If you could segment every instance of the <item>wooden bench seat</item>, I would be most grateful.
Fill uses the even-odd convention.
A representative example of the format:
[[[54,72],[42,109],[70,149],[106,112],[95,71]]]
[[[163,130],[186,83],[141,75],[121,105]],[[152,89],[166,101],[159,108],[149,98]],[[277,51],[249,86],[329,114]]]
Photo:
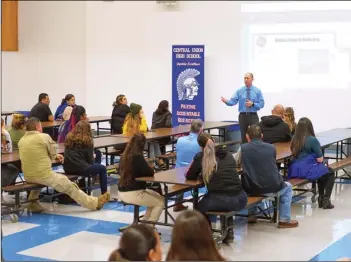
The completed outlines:
[[[107,156],[108,155],[120,156],[123,152],[123,150],[116,149],[112,147],[109,147],[107,152]],[[101,151],[102,153],[106,154],[106,153],[105,149],[102,149]]]
[[[343,159],[339,161],[333,163],[328,166],[335,171],[337,171],[344,168],[348,166],[351,166],[351,156],[348,157]]]
[[[263,200],[267,198],[267,197],[260,196],[258,197],[254,197],[250,196],[249,198],[248,196],[248,201],[246,206],[245,209],[248,209],[262,202]],[[206,213],[209,215],[226,216],[231,216],[229,215],[233,214],[232,216],[241,211],[210,211]]]
[[[175,159],[176,157],[176,152],[171,152],[164,154],[158,157],[161,159],[168,159],[166,160]]]
[[[173,194],[181,191],[183,192],[189,190],[193,189],[192,188],[191,186],[183,185],[172,185],[172,186],[168,188],[168,194]]]
[[[215,232],[219,232],[220,233],[220,237],[216,238],[216,244],[219,245],[222,243],[223,239],[225,239],[227,233],[229,228],[234,228],[234,225],[229,225],[228,220],[229,218],[234,216],[238,214],[240,211],[210,211],[205,214],[209,215],[213,215],[221,217],[220,218],[220,224],[221,228],[219,230],[217,229],[211,229]],[[248,201],[246,206],[245,209],[249,209],[259,204],[265,199],[268,198],[263,196],[255,197],[250,196],[249,198],[248,196]]]
[[[286,181],[289,182],[292,186],[293,189],[297,188],[297,187],[305,185],[311,182],[306,179],[302,179],[294,178]]]
[[[32,183],[23,182],[25,183],[19,183],[14,185],[10,185],[5,187],[2,187],[2,190],[5,192],[23,192],[32,190],[37,189],[38,189],[46,187],[38,184]]]
[[[166,165],[166,166],[167,171],[170,167],[170,164],[171,160],[174,166],[174,161],[176,158],[176,152],[171,152],[164,154],[158,157],[160,159],[164,160]]]
[[[38,190],[46,187],[45,185],[35,184],[37,183],[32,183],[24,181],[24,182],[19,183],[0,188],[5,192],[10,192],[15,194],[15,205],[18,209],[20,205],[20,193],[23,192],[34,190]],[[80,177],[77,175],[67,175],[65,174],[69,180],[73,181],[78,179]]]
[[[220,147],[224,148],[228,146],[240,144],[242,142],[240,141],[226,141],[222,142],[219,142],[215,144],[216,147]]]

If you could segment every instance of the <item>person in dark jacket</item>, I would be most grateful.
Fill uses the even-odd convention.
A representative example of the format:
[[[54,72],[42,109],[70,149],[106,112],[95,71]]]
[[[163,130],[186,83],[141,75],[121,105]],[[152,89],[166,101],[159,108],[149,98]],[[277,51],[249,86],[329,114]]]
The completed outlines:
[[[200,173],[206,185],[208,191],[195,207],[199,211],[206,216],[206,212],[211,211],[239,211],[246,207],[247,201],[247,196],[243,188],[238,174],[236,170],[236,164],[232,154],[219,148],[216,150],[213,138],[207,133],[203,133],[198,136],[198,143],[202,150],[194,157],[193,161],[186,174],[186,178],[192,180],[199,179]],[[223,242],[228,243],[233,242],[233,229],[229,229]],[[230,218],[228,224],[233,225],[233,218]]]
[[[291,132],[289,127],[287,123],[283,121],[284,112],[284,108],[283,106],[278,104],[274,107],[272,111],[272,115],[268,116],[263,116],[259,125],[262,131],[263,135],[263,141],[267,143],[273,144],[273,143],[290,141],[291,139]]]
[[[117,96],[116,100],[113,104],[114,107],[113,110],[111,118],[112,118],[111,123],[112,133],[117,134],[122,134],[123,132],[122,128],[123,126],[124,121],[127,115],[130,111],[130,107],[127,104],[127,99],[125,95],[121,94]]]
[[[169,102],[166,100],[162,100],[159,104],[157,110],[153,113],[152,120],[152,124],[151,129],[166,128],[171,128],[172,126],[172,115],[170,111],[169,110]],[[170,142],[170,138],[165,138],[157,139],[157,142],[160,146],[161,151],[164,155],[165,151],[165,145],[166,145]]]
[[[135,205],[145,206],[147,207],[145,215],[143,216],[143,220],[154,222],[158,222],[164,207],[164,198],[158,193],[150,189],[146,189],[146,182],[136,181],[136,178],[141,177],[152,177],[154,174],[154,169],[151,168],[146,161],[143,155],[144,148],[146,143],[146,137],[140,133],[136,133],[132,137],[121,157],[119,168],[120,179],[118,183],[118,198],[124,202]]]
[[[157,109],[153,114],[152,121],[152,125],[151,129],[166,128],[171,128],[172,126],[172,115],[170,111],[169,110],[169,102],[166,100],[162,100],[159,104]]]
[[[80,120],[76,125],[72,131],[67,135],[65,142],[64,161],[63,165],[65,173],[71,174],[75,174],[88,177],[93,176],[99,175],[101,194],[105,194],[107,191],[107,174],[106,167],[103,165],[98,163],[94,163],[94,150],[92,133],[90,124],[88,120]]]
[[[279,192],[279,219],[278,228],[292,228],[298,226],[298,221],[290,219],[291,213],[292,187],[290,183],[284,181],[278,169],[276,162],[276,150],[275,146],[262,141],[263,136],[260,127],[257,125],[253,125],[248,128],[248,131],[246,137],[249,143],[241,145],[241,160],[243,172],[241,179],[244,189],[249,195],[258,196]]]

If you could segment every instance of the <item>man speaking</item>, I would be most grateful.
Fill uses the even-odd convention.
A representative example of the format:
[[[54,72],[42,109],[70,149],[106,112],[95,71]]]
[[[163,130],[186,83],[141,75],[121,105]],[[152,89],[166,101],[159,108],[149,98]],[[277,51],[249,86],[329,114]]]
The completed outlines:
[[[223,97],[221,97],[222,102],[229,106],[233,106],[239,103],[239,108],[238,106],[239,114],[239,124],[241,133],[242,143],[247,143],[246,136],[247,130],[250,125],[259,124],[259,119],[257,113],[257,111],[264,107],[264,99],[261,90],[256,87],[252,85],[253,79],[254,78],[252,73],[245,73],[244,80],[245,86],[239,88],[229,100]]]

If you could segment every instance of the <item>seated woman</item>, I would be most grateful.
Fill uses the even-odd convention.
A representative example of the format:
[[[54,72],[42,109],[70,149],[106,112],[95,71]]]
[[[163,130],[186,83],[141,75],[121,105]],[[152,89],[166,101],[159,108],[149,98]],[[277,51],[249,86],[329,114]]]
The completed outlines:
[[[54,118],[56,120],[67,120],[70,118],[72,110],[75,104],[75,98],[73,94],[67,94],[63,100],[62,98],[62,101],[60,105],[57,109],[55,113]]]
[[[143,220],[154,222],[158,221],[164,207],[164,198],[156,192],[150,189],[146,189],[146,182],[142,182],[136,181],[136,178],[141,177],[151,177],[154,175],[154,171],[147,163],[143,155],[143,151],[145,146],[146,140],[145,135],[138,133],[132,137],[120,159],[119,169],[120,179],[118,185],[118,198],[124,202],[131,204],[143,206],[147,207]]]
[[[10,135],[12,142],[13,150],[18,150],[18,144],[19,140],[23,137],[26,131],[25,130],[25,116],[22,114],[13,114],[12,118],[11,127],[8,131],[8,132]]]
[[[219,253],[214,242],[212,235],[212,231],[205,217],[197,211],[184,211],[176,219],[172,232],[172,238],[166,261],[226,261]]]
[[[201,133],[198,137],[198,143],[203,151],[195,156],[186,174],[186,178],[192,180],[198,179],[201,173],[207,189],[207,193],[199,202],[196,206],[196,209],[206,216],[206,212],[211,211],[239,211],[246,207],[247,201],[247,195],[243,189],[242,184],[236,169],[236,164],[232,154],[220,148],[216,148],[212,137],[207,133]],[[223,242],[226,243],[232,242],[234,237],[233,233],[233,229],[229,229]],[[232,217],[228,220],[229,225],[233,225],[233,219]]]
[[[294,135],[296,126],[294,111],[295,110],[291,107],[286,107],[284,113],[284,120],[288,125],[290,129],[292,137]]]
[[[161,261],[162,257],[161,243],[159,235],[153,228],[144,224],[135,224],[130,226],[124,230],[119,242],[119,248],[113,251],[109,257],[108,261]]]
[[[71,116],[68,120],[64,121],[59,128],[58,135],[58,143],[64,143],[67,135],[76,125],[79,121],[88,119],[87,116],[86,111],[84,107],[79,105],[75,105],[73,108]]]
[[[319,208],[328,209],[334,208],[330,200],[334,184],[334,172],[323,163],[324,161],[323,155],[319,141],[315,136],[314,129],[312,123],[309,119],[304,117],[299,120],[291,144],[291,149],[293,160],[288,168],[288,178],[297,178],[306,179],[310,181],[317,181],[318,187],[318,204]]]
[[[94,153],[93,136],[92,136],[90,123],[86,120],[81,120],[83,121],[79,121],[72,131],[68,134],[65,141],[64,160],[63,167],[65,172],[69,174],[75,174],[87,177],[99,175],[101,191],[102,195],[107,192],[107,172],[105,166],[94,162]]]
[[[122,134],[123,132],[122,128],[123,126],[124,121],[128,113],[130,113],[130,108],[127,104],[127,98],[123,95],[121,94],[117,96],[116,100],[113,104],[114,107],[113,110],[111,118],[111,125],[112,133],[117,134]]]
[[[130,112],[127,116],[124,123],[123,128],[123,134],[128,135],[132,135],[139,132],[147,132],[148,130],[147,122],[142,109],[142,106],[131,102],[130,107]],[[152,158],[156,158],[160,156],[161,154],[160,147],[158,143],[154,142],[150,142],[145,145],[145,150],[149,150],[149,157]],[[157,159],[157,163],[160,168],[164,168],[165,164],[162,159]]]
[[[166,100],[162,100],[159,104],[157,110],[153,113],[151,130],[152,129],[165,128],[171,128],[172,126],[172,115],[170,111],[169,110],[169,102]],[[165,145],[166,145],[170,142],[170,138],[168,137],[164,138],[158,139],[156,141],[160,146],[162,152],[165,153]]]

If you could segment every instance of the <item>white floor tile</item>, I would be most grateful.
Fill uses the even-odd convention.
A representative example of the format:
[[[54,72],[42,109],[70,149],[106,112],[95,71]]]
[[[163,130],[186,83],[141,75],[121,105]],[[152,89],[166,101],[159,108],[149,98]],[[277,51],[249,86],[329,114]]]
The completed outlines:
[[[36,224],[35,224],[19,222],[15,223],[10,222],[12,221],[6,220],[2,220],[2,224],[3,236],[7,236],[12,234],[20,232],[36,227],[40,226]]]
[[[55,260],[62,261],[107,261],[109,254],[117,247],[120,237],[115,235],[108,235],[83,231],[57,240],[20,252],[19,254]]]

